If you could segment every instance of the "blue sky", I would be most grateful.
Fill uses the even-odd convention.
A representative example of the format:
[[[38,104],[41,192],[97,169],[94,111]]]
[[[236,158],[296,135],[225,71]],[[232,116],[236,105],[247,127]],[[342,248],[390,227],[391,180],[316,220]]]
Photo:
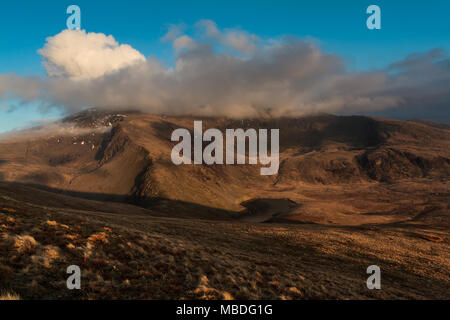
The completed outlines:
[[[23,76],[38,75],[45,76],[45,71],[41,64],[41,58],[37,50],[43,47],[46,37],[52,36],[66,28],[66,7],[74,3],[80,7],[82,28],[90,32],[100,32],[107,35],[112,34],[119,43],[127,43],[146,56],[155,56],[171,65],[174,58],[170,45],[159,40],[166,33],[168,24],[184,23],[190,26],[202,19],[212,19],[222,28],[232,28],[239,27],[262,38],[270,38],[289,35],[319,39],[322,50],[343,56],[351,70],[372,70],[384,67],[414,52],[422,52],[439,47],[449,51],[450,21],[448,17],[450,10],[450,1],[281,1],[232,1],[150,1],[59,1],[53,1],[38,1],[2,2],[0,13],[0,74],[15,73]],[[43,114],[38,111],[35,103],[12,110],[6,110],[4,103],[13,101],[0,100],[0,132],[26,125],[29,120],[57,117],[61,114],[57,110]],[[381,7],[382,30],[367,30],[365,21],[368,15],[364,12],[369,4],[377,4]]]

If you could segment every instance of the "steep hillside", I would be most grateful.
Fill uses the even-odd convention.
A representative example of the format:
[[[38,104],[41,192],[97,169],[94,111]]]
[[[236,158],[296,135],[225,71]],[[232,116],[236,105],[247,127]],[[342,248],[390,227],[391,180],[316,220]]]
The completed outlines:
[[[247,210],[242,203],[259,198],[276,199],[285,198],[300,205],[296,209],[277,217],[296,221],[311,210],[319,221],[335,221],[324,217],[332,210],[334,215],[359,214],[353,219],[356,224],[366,221],[361,215],[373,211],[387,213],[402,207],[410,199],[408,192],[389,198],[389,205],[384,208],[374,199],[374,208],[367,201],[365,210],[348,201],[348,193],[356,188],[370,195],[388,193],[389,184],[401,184],[405,181],[415,184],[417,190],[424,190],[419,196],[423,201],[432,188],[427,185],[432,182],[438,191],[434,198],[440,203],[449,198],[448,179],[450,175],[450,130],[436,128],[426,124],[355,116],[346,117],[323,115],[295,118],[263,119],[243,119],[172,117],[142,114],[134,112],[118,113],[97,112],[91,110],[65,119],[62,124],[73,129],[68,132],[47,132],[43,135],[33,135],[13,141],[3,140],[0,144],[0,178],[97,200],[125,201],[170,212],[179,206],[188,207],[187,211],[198,212],[198,206],[210,213],[212,218],[223,214],[223,210],[233,213]],[[278,174],[273,176],[261,176],[258,165],[174,165],[170,157],[172,148],[171,135],[176,128],[186,128],[192,131],[194,120],[203,120],[203,131],[209,128],[217,128],[223,131],[228,128],[280,129],[280,166]],[[335,190],[342,195],[333,200],[329,190]]]
[[[132,112],[110,113],[91,110],[72,116],[57,124],[4,136],[0,142],[0,288],[0,296],[34,299],[368,299],[449,299],[450,229],[450,131],[427,124],[361,117],[343,117],[324,115],[296,118],[244,120],[217,118],[166,117]],[[187,128],[192,132],[194,120],[203,120],[203,130],[210,128],[280,129],[280,168],[277,175],[260,176],[260,165],[174,165],[171,160],[171,133],[178,128]],[[82,267],[82,290],[66,290],[66,267],[73,264]],[[374,264],[381,266],[383,290],[366,289],[367,267]]]

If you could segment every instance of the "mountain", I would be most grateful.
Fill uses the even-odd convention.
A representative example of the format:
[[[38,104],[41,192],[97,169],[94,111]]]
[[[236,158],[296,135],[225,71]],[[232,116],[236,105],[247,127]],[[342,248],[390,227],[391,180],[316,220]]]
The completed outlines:
[[[317,115],[294,118],[228,119],[160,116],[128,111],[116,112],[88,110],[53,124],[5,135],[0,140],[0,298],[45,299],[423,299],[449,299],[450,197],[450,129],[416,121],[401,121],[358,116]],[[178,128],[192,129],[195,120],[202,120],[203,129],[280,129],[280,167],[277,175],[260,175],[260,165],[176,165],[171,162],[172,132]],[[82,270],[82,290],[66,290],[66,267],[77,264]],[[366,290],[367,266],[376,264],[382,269],[382,290]]]
[[[413,184],[421,197],[434,193],[425,191],[431,180],[442,196],[439,200],[445,201],[448,193],[447,183],[450,173],[450,131],[429,126],[425,124],[367,117],[322,115],[294,118],[237,120],[233,119],[155,116],[136,112],[112,113],[90,110],[65,118],[62,123],[67,130],[32,135],[21,140],[0,143],[0,177],[6,181],[12,181],[73,195],[79,195],[90,199],[120,201],[163,210],[175,211],[174,215],[214,218],[223,218],[246,210],[245,203],[262,199],[287,199],[299,205],[279,213],[274,220],[303,221],[306,212],[314,222],[328,220],[332,223],[357,224],[373,221],[373,215],[362,217],[362,214],[399,210],[405,201],[412,197],[409,189],[401,196],[390,190],[399,185]],[[172,148],[176,143],[171,141],[171,133],[178,128],[187,128],[192,131],[194,120],[202,120],[204,129],[217,128],[223,131],[227,128],[280,129],[280,167],[277,176],[260,176],[259,165],[174,165],[170,157]],[[347,199],[356,191],[366,198],[363,205]],[[389,198],[389,206],[382,206],[376,197]],[[334,218],[327,217],[329,209],[333,211]],[[179,213],[178,206],[185,207],[184,213]],[[350,222],[345,218],[354,213]]]
[[[412,119],[411,122],[413,122],[430,126],[436,128],[450,130],[450,124],[438,122],[426,120],[416,119]]]

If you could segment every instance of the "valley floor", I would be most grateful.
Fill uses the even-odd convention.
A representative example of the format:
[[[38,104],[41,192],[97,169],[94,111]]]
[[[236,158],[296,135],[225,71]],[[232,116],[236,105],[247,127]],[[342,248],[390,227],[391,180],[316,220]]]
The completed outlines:
[[[253,223],[241,221],[216,221],[161,217],[156,216],[149,210],[125,204],[91,201],[54,194],[18,185],[0,183],[0,291],[4,297],[18,297],[22,299],[373,299],[450,299],[450,256],[449,229],[444,226],[425,224],[419,221],[401,222],[381,225],[342,226],[311,224]],[[82,290],[67,290],[66,285],[68,265],[79,265],[82,273]],[[376,264],[381,268],[381,290],[370,290],[366,288],[367,266]],[[32,201],[33,195],[40,201]]]

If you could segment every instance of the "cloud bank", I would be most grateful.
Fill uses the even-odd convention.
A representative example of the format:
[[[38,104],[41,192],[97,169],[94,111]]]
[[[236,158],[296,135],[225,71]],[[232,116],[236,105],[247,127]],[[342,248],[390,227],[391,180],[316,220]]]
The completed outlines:
[[[195,36],[185,33],[186,26],[171,26],[162,40],[172,44],[176,60],[173,67],[166,67],[152,57],[145,57],[129,45],[117,43],[113,36],[76,30],[66,30],[48,39],[40,52],[48,77],[43,78],[0,75],[0,97],[12,97],[25,101],[45,101],[48,105],[61,106],[69,112],[74,112],[86,107],[113,109],[131,109],[163,114],[240,117],[271,116],[294,116],[317,112],[346,113],[363,113],[401,107],[449,108],[450,58],[439,48],[426,53],[412,55],[382,70],[370,72],[349,72],[341,57],[324,52],[311,41],[290,37],[264,40],[241,29],[219,29],[213,21],[203,20],[194,25]]]
[[[61,137],[68,136],[72,137],[81,135],[85,135],[95,133],[99,133],[101,134],[110,131],[112,127],[106,126],[101,126],[97,128],[81,128],[72,123],[64,123],[55,119],[50,119],[46,120],[41,120],[34,123],[30,122],[29,126],[2,133],[0,133],[0,143],[13,143],[25,140],[36,140],[44,137],[48,138],[53,137]]]

